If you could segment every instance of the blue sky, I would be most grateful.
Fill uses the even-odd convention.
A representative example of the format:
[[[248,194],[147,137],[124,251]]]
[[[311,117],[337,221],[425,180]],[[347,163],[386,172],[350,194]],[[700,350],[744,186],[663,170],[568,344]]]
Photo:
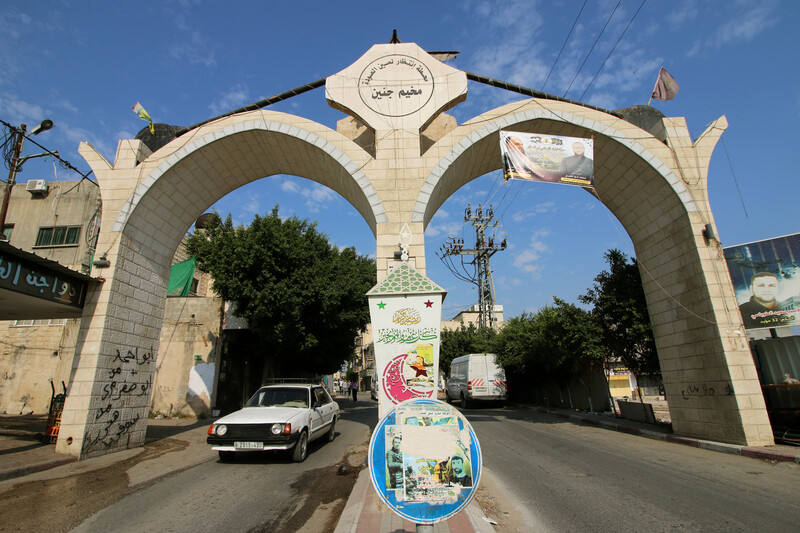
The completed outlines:
[[[667,116],[684,116],[694,138],[719,116],[726,115],[730,124],[714,154],[709,173],[709,195],[721,242],[728,246],[800,232],[797,214],[800,185],[795,157],[800,139],[795,125],[800,118],[799,3],[794,0],[706,0],[646,1],[631,24],[642,0],[589,0],[555,64],[583,1],[424,2],[208,2],[202,1],[110,2],[76,1],[5,2],[0,14],[0,119],[31,128],[47,117],[56,127],[35,139],[83,171],[90,170],[77,152],[78,142],[87,141],[112,160],[118,140],[132,138],[145,125],[129,108],[140,101],[155,121],[185,126],[336,73],[349,65],[374,44],[387,42],[396,28],[402,42],[415,42],[427,50],[457,50],[462,53],[450,64],[456,68],[611,109],[646,104],[660,67],[668,69],[682,88],[673,101],[652,103]],[[443,312],[446,319],[477,302],[474,287],[455,278],[434,254],[449,235],[474,240],[474,229],[462,221],[466,204],[492,203],[510,247],[492,257],[497,303],[504,305],[507,318],[551,304],[553,295],[574,303],[605,265],[602,253],[613,247],[633,255],[632,243],[621,225],[601,203],[577,187],[535,183],[506,183],[496,171],[470,182],[443,205],[426,232],[428,276],[448,290]],[[242,224],[280,204],[281,214],[316,220],[332,242],[374,257],[376,243],[367,225],[339,195],[311,181],[294,177],[271,176],[237,190],[213,206]],[[322,88],[271,107],[275,110],[307,117],[333,128],[343,114],[327,106]],[[467,101],[449,112],[461,122],[520,96],[470,82]],[[69,180],[77,176],[36,158],[28,162],[17,179]],[[26,155],[41,151],[28,142]]]

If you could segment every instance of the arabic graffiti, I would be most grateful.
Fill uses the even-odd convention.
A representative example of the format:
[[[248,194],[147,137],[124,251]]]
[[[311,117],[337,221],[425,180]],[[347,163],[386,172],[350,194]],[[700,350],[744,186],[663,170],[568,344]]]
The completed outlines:
[[[120,420],[125,412],[137,411],[132,406],[143,401],[135,399],[149,395],[152,387],[152,375],[149,363],[154,361],[152,347],[141,354],[138,348],[126,351],[116,350],[111,361],[113,367],[106,370],[108,382],[101,387],[99,398],[102,406],[97,409],[94,419],[97,424],[85,432],[82,447],[83,453],[102,447],[110,447],[116,444],[127,434],[129,439],[137,423],[144,416],[139,412],[134,412],[128,420]],[[148,379],[142,383],[134,380],[141,371],[149,375]],[[147,399],[144,399],[145,405],[138,410],[147,409]]]
[[[377,343],[390,344],[404,344],[415,343],[421,341],[431,341],[436,339],[438,335],[438,331],[436,327],[428,327],[426,328],[382,328],[378,330]]]
[[[706,384],[700,385],[690,385],[685,389],[681,391],[681,395],[684,400],[689,400],[692,396],[696,397],[707,396],[715,396],[716,392],[715,388]],[[728,396],[733,395],[734,391],[731,383],[726,383],[722,391],[723,395]]]

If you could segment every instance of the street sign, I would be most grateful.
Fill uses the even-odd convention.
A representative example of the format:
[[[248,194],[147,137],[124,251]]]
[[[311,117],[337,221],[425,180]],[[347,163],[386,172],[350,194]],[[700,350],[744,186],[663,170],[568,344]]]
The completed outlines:
[[[475,434],[466,418],[455,408],[438,400],[418,398],[400,403],[381,420],[373,433],[370,443],[368,461],[372,483],[379,496],[395,513],[417,524],[431,524],[446,520],[465,508],[477,490],[482,468],[481,450]]]

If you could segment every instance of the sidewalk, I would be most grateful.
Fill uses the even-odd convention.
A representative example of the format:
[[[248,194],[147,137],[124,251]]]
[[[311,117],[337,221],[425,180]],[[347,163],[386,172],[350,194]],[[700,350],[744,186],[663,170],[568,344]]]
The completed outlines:
[[[37,438],[45,432],[46,415],[24,415],[18,416],[0,415],[0,490],[16,483],[52,477],[64,477],[114,464],[145,452],[144,447],[77,462],[74,457],[54,453],[54,445],[43,443]],[[161,453],[154,454],[154,458],[139,462],[128,471],[131,487],[170,473],[175,472],[215,459],[217,455],[205,442],[209,420],[179,419],[150,419],[145,442],[148,448],[161,447]],[[531,406],[522,408],[554,415],[570,421],[674,443],[765,460],[794,462],[800,464],[800,448],[789,446],[746,447],[676,436],[668,426],[649,424],[597,414]],[[396,533],[417,531],[414,524],[395,515],[380,499],[372,488],[368,471],[365,467],[360,473],[339,520],[335,533],[388,532]],[[474,499],[464,511],[446,521],[432,526],[435,533],[466,532],[490,533],[494,531]]]

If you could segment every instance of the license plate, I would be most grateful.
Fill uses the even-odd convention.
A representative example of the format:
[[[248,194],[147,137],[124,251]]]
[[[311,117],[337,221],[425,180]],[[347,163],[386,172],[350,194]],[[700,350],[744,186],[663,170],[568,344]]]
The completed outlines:
[[[263,449],[263,444],[260,442],[234,442],[234,446],[236,449],[251,450],[259,450]]]
[[[487,392],[487,387],[475,387],[473,388],[474,392],[480,392],[484,393]]]

